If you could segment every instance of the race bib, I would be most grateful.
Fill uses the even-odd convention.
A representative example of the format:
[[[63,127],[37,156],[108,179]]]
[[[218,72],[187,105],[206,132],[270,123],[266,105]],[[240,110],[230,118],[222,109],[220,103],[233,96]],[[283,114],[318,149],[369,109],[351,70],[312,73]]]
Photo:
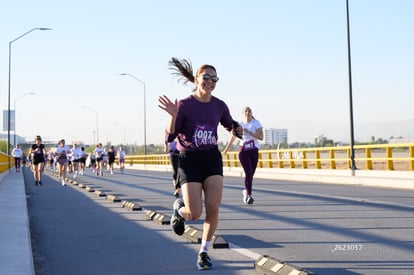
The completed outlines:
[[[200,124],[196,126],[194,134],[194,144],[198,147],[212,145],[217,145],[216,132],[216,128],[213,126]]]
[[[256,148],[255,145],[255,144],[254,140],[251,140],[244,142],[243,147],[243,151],[247,151],[252,150]]]

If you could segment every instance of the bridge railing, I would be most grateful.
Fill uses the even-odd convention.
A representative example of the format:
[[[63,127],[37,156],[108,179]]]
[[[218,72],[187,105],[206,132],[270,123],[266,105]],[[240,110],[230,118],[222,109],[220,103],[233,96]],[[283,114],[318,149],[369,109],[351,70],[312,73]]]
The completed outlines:
[[[296,148],[269,150],[260,150],[258,167],[263,168],[317,169],[349,169],[351,162],[350,156],[351,152],[350,146],[340,146],[336,147]],[[356,166],[360,170],[391,170],[414,171],[414,143],[406,144],[388,144],[358,145],[354,146],[355,155],[354,158]],[[132,165],[136,164],[161,165],[169,165],[169,154],[156,154],[154,155],[130,155],[125,157],[125,163]],[[238,156],[238,152],[234,151],[223,155],[223,165],[226,167],[240,167]]]
[[[9,158],[10,160],[10,164],[13,168],[14,166],[14,161],[13,157],[10,157],[6,154],[2,152],[0,152],[0,173],[4,172],[4,171],[8,170],[9,166]]]

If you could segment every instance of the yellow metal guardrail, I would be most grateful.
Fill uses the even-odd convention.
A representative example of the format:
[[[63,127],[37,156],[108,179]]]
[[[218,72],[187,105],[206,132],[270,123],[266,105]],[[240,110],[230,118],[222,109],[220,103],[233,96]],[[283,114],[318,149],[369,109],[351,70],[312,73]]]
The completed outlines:
[[[2,152],[0,152],[0,173],[4,172],[4,171],[8,170],[9,166],[9,158],[10,158],[10,164],[13,168],[14,166],[14,161],[13,157],[12,157],[8,157],[8,155]]]
[[[350,146],[341,146],[339,147],[298,148],[270,150],[260,150],[258,167],[263,168],[285,168],[308,169],[347,169],[351,166],[350,153],[351,151]],[[356,165],[359,170],[389,170],[414,171],[414,143],[406,144],[388,144],[358,145],[354,146],[355,155],[354,158]],[[125,163],[132,165],[136,164],[161,165],[169,165],[169,154],[158,154],[156,155],[131,155],[125,157]],[[238,156],[238,151],[230,152],[223,156],[223,165],[226,167],[240,167]]]
[[[341,146],[339,147],[294,148],[271,150],[260,150],[258,167],[263,168],[327,169],[349,169],[351,163],[350,156],[350,146]],[[406,143],[404,144],[388,144],[358,145],[354,146],[355,155],[354,159],[358,170],[385,170],[414,171],[414,143]],[[170,165],[169,154],[155,154],[153,155],[127,155],[125,158],[125,165]],[[223,165],[226,167],[240,167],[238,156],[238,151],[230,152],[223,156]],[[8,168],[9,157],[0,151],[0,172],[5,172]],[[10,156],[10,162],[13,167],[14,160]]]

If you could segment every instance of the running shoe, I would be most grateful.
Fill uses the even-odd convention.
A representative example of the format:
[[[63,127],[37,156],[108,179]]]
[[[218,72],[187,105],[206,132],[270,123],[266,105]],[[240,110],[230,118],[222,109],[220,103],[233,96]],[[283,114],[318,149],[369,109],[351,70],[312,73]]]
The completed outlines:
[[[243,197],[243,203],[247,204],[248,194],[247,196],[247,191],[245,189],[242,191]]]
[[[197,266],[198,270],[208,270],[212,268],[212,264],[210,258],[206,252],[202,252],[198,254],[197,261]]]
[[[176,199],[173,205],[173,214],[170,221],[170,225],[173,231],[178,235],[183,235],[185,228],[185,219],[179,215],[178,210],[179,209],[183,207],[184,207],[184,203],[182,199],[178,198],[180,199]]]
[[[62,186],[66,186],[66,183],[64,179],[62,177],[61,182]]]
[[[248,195],[247,198],[246,203],[250,205],[253,204],[254,200],[252,196]]]

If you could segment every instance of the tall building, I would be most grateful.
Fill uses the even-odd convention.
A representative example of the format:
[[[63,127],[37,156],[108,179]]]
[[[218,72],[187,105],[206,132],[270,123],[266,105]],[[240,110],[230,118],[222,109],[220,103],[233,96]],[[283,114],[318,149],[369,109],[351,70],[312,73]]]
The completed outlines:
[[[276,145],[280,143],[288,143],[288,131],[287,129],[283,129],[269,128],[270,129],[265,129],[264,133],[265,135],[264,139],[264,143],[271,146]]]

